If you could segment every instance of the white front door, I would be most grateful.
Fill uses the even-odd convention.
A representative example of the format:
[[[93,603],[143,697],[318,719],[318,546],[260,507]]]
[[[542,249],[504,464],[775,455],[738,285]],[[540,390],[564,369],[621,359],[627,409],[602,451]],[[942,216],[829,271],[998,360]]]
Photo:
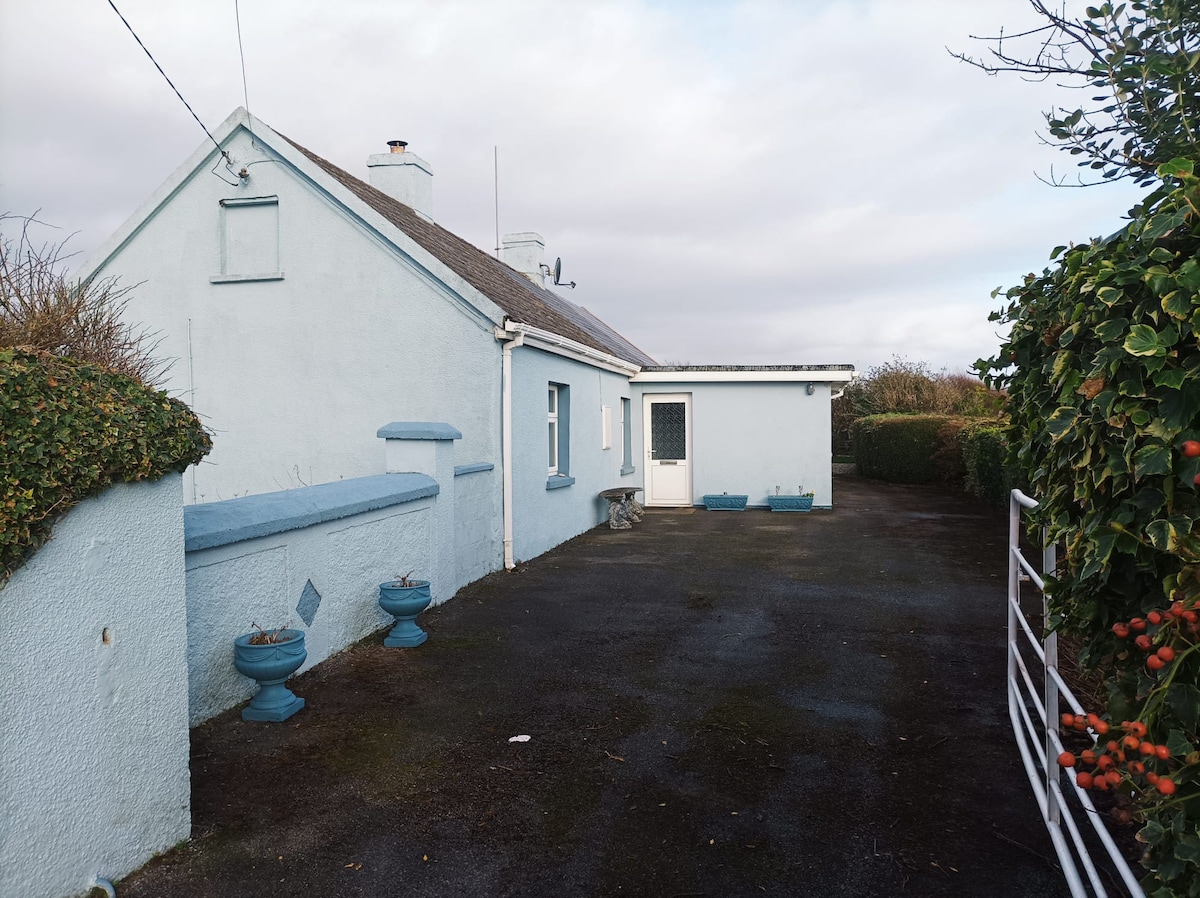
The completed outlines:
[[[651,506],[689,506],[693,505],[690,470],[691,427],[690,418],[690,394],[645,394],[644,399],[644,423],[646,466],[645,504]]]

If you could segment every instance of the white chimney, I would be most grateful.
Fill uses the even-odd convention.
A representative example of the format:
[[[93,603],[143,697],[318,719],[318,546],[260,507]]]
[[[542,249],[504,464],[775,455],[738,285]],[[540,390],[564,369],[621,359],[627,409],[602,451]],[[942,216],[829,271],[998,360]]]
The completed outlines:
[[[544,250],[544,240],[541,235],[535,232],[520,232],[504,235],[502,239],[502,256],[504,262],[525,276],[539,287],[544,287],[544,270],[543,266]]]
[[[421,216],[432,221],[432,169],[428,162],[413,153],[406,151],[407,142],[399,140],[387,141],[391,152],[371,155],[367,162],[370,184],[402,203],[411,207]]]

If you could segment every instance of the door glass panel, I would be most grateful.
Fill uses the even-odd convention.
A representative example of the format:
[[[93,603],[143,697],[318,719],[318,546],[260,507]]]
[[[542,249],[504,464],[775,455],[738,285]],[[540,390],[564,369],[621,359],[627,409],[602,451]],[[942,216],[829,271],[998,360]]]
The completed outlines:
[[[651,402],[651,439],[652,459],[657,460],[686,460],[686,402]]]

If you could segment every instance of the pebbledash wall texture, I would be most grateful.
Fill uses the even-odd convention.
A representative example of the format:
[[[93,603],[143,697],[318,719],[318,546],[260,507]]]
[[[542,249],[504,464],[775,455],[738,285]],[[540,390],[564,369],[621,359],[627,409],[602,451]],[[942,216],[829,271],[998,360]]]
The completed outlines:
[[[0,599],[0,895],[27,898],[54,898],[85,893],[97,875],[113,880],[190,835],[190,801],[183,507],[179,474],[151,483],[118,485],[72,509],[55,527],[53,539],[12,576]]]
[[[377,429],[387,473],[185,507],[179,474],[152,484],[119,485],[80,504],[55,526],[54,539],[17,572],[0,595],[0,727],[4,749],[0,756],[0,895],[52,898],[85,894],[96,876],[113,881],[190,834],[188,728],[250,698],[256,686],[232,666],[232,641],[258,623],[267,628],[287,624],[306,631],[307,669],[392,621],[377,605],[379,584],[405,574],[431,580],[435,602],[446,601],[464,584],[501,566],[492,462],[454,463],[460,432],[442,422],[396,422]]]

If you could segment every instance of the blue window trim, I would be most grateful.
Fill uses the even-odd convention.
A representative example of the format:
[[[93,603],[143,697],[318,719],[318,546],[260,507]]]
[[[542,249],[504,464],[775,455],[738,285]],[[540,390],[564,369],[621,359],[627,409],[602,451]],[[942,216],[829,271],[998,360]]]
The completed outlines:
[[[284,280],[284,272],[276,272],[274,273],[251,275],[219,275],[209,276],[210,283],[215,284],[250,282],[273,281]]]
[[[570,467],[570,426],[571,406],[570,385],[551,381],[548,386],[555,390],[557,398],[556,403],[557,457],[554,472],[550,476],[551,481],[558,477],[569,477]]]
[[[622,475],[633,473],[635,469],[633,464],[632,443],[632,406],[631,399],[627,397],[621,397],[622,421],[622,439],[623,461],[621,471]]]
[[[561,474],[548,477],[546,489],[551,490],[572,486],[575,482],[575,478]]]

